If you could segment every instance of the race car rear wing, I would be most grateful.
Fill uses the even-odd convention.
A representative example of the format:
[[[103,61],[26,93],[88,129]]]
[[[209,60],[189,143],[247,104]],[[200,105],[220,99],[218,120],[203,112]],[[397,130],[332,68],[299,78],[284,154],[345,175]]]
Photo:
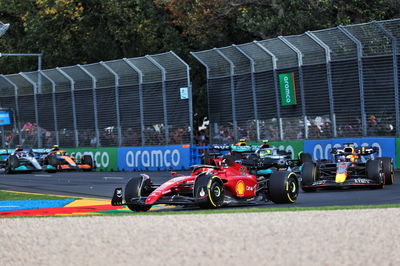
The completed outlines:
[[[363,146],[361,147],[352,147],[336,148],[332,148],[331,152],[330,153],[334,155],[369,155],[377,153],[379,153],[379,149],[378,147],[374,147],[368,146],[367,147]]]

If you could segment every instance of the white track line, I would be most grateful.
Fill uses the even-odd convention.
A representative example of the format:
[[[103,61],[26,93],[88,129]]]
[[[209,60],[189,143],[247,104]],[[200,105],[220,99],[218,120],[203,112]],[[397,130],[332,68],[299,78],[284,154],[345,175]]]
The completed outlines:
[[[121,177],[103,177],[105,180],[112,179],[121,180],[125,178]]]

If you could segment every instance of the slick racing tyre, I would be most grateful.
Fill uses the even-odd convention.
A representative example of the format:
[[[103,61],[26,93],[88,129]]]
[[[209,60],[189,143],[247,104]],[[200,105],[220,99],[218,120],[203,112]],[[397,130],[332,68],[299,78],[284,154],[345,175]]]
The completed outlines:
[[[313,187],[305,187],[313,184],[313,183],[316,179],[316,167],[314,163],[312,162],[307,162],[303,164],[302,169],[301,176],[302,180],[301,183],[301,187],[304,192],[315,192],[317,188]]]
[[[206,194],[206,198],[201,200],[199,203],[200,208],[206,209],[215,208],[222,206],[225,198],[225,194],[223,182],[221,180],[218,176],[214,176],[209,174],[205,174],[198,177],[195,183],[194,188],[199,193],[198,197],[202,197],[202,189]]]
[[[384,179],[382,165],[382,161],[380,160],[368,160],[366,164],[366,166],[367,178],[372,180],[376,183],[379,185],[372,188],[383,188],[384,183]]]
[[[298,194],[299,190],[298,180],[296,174],[292,172],[283,171],[273,172],[269,180],[268,190],[269,194],[269,198],[272,202],[277,203],[294,203],[297,199]]]
[[[384,178],[384,184],[387,185],[392,185],[394,182],[394,163],[392,158],[386,157],[385,157],[376,158],[381,161],[382,161],[382,165]]]
[[[49,155],[45,158],[45,165],[49,165],[54,167],[54,169],[48,169],[45,171],[49,173],[53,173],[57,172],[57,170],[58,160],[56,155],[51,154]]]
[[[149,210],[152,206],[138,203],[129,203],[129,201],[133,198],[141,197],[145,197],[149,195],[151,192],[151,180],[149,179],[144,179],[141,177],[135,177],[131,179],[130,179],[126,185],[125,188],[125,199],[127,202],[127,206],[131,211],[140,212],[144,212]]]
[[[56,156],[51,154],[52,155],[50,155],[46,158],[47,162],[47,164],[52,166],[57,167],[58,163],[58,161]]]
[[[86,165],[90,165],[92,167],[89,169],[84,169],[84,171],[91,171],[93,168],[93,161],[92,156],[88,155],[83,155],[81,159],[81,163]]]
[[[5,171],[6,174],[11,174],[15,173],[15,169],[19,167],[19,161],[18,157],[14,155],[10,155],[7,159],[7,161]]]
[[[312,158],[311,154],[307,153],[302,153],[304,152],[300,153],[299,157],[301,165],[302,164],[303,164],[307,162],[312,162]]]

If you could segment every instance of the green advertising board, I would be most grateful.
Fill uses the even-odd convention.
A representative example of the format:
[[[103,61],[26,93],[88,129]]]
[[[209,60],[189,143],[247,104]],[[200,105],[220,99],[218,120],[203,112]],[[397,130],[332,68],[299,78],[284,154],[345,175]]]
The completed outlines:
[[[294,76],[294,72],[290,72],[292,73],[287,73],[279,74],[280,87],[281,101],[282,106],[296,105],[297,103],[296,98],[296,94]]]
[[[298,154],[304,150],[304,141],[302,140],[295,140],[291,141],[272,141],[268,143],[273,147],[274,147],[278,148],[282,150],[289,151],[292,153],[292,159],[298,159]]]
[[[93,159],[96,163],[96,171],[118,171],[118,167],[117,148],[75,148],[71,149],[65,149],[66,151],[77,158],[77,160],[80,160],[80,158],[83,154],[87,154],[91,155]]]

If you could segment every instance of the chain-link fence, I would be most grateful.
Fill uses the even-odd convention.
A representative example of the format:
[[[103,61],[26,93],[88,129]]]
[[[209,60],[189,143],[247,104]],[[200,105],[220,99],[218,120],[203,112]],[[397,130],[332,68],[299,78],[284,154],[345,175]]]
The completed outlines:
[[[282,36],[272,39],[191,53],[198,61],[206,67],[207,75],[211,142],[230,142],[245,137],[250,140],[255,141],[266,138],[273,140],[286,139],[310,139],[340,137],[379,136],[400,136],[398,69],[400,26],[400,19],[384,21],[376,21],[368,23],[308,32],[293,36]],[[293,76],[295,86],[291,93],[279,79],[289,76]],[[295,99],[294,103],[284,104],[281,97],[285,92],[294,94]]]
[[[10,115],[11,124],[2,127],[2,145],[13,147],[19,145],[38,147],[47,147],[56,144],[66,147],[98,147],[160,145],[192,143],[193,133],[191,87],[189,76],[189,66],[173,52],[160,54],[82,65],[71,66],[32,72],[7,75],[0,75],[0,109]]]

